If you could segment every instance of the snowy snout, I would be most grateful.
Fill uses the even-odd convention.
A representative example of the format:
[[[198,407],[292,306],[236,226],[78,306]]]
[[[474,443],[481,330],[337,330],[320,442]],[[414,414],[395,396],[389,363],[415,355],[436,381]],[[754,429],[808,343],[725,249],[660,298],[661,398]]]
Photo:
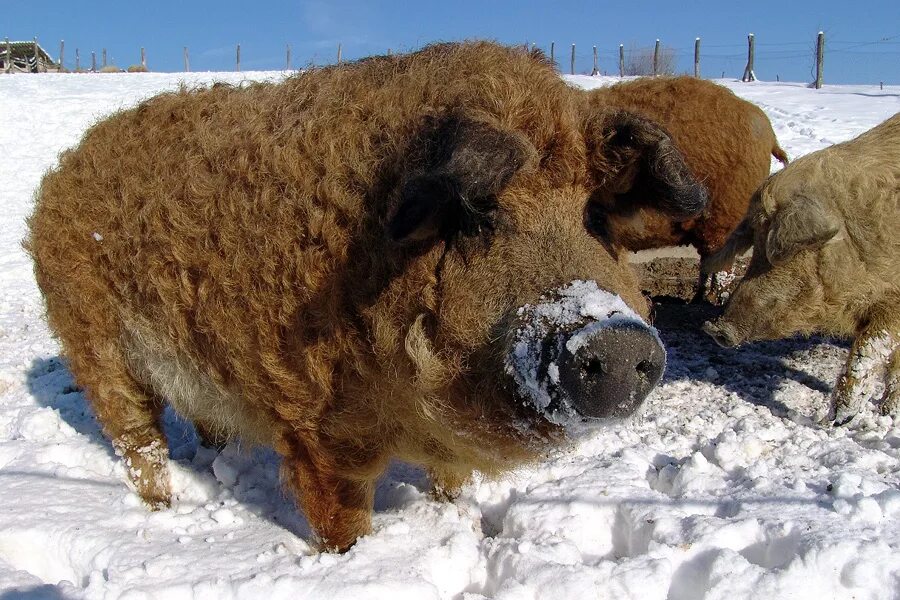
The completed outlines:
[[[628,417],[637,411],[646,397],[661,378],[665,368],[666,353],[657,333],[616,295],[600,289],[594,281],[577,281],[546,295],[539,304],[523,306],[517,313],[519,325],[514,334],[506,365],[506,372],[517,385],[517,396],[546,420],[559,425],[566,425],[601,419]]]
[[[647,327],[631,321],[627,321],[610,326],[599,328],[592,333],[568,340],[558,361],[560,394],[569,397],[576,412],[583,417],[594,418],[618,418],[630,416],[639,408],[645,398],[662,377],[665,366],[665,352],[657,336]]]

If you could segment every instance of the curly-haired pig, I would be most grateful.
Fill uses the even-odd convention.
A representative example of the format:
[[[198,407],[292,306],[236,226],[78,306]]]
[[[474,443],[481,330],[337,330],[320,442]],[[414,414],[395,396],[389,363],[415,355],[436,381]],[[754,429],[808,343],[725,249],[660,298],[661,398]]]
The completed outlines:
[[[746,216],[722,250],[703,263],[705,272],[714,272],[738,253],[754,248],[749,270],[726,306],[723,317],[703,327],[723,346],[735,346],[744,342],[818,332],[853,339],[846,365],[833,391],[830,415],[839,425],[851,419],[875,392],[879,377],[885,386],[880,402],[883,413],[896,415],[900,406],[900,204],[900,113],[852,140],[804,156],[767,180],[754,196]]]
[[[632,272],[609,252],[587,205],[619,184],[606,174],[632,171],[618,159],[646,162],[636,179],[664,209],[681,214],[703,210],[706,190],[691,177],[669,137],[645,120],[616,112],[597,117],[593,125],[606,130],[609,166],[588,169],[582,127],[566,86],[543,55],[478,42],[435,45],[405,56],[379,57],[298,74],[279,82],[176,91],[158,96],[96,124],[43,181],[31,221],[29,247],[50,320],[76,379],[125,464],[133,488],[153,508],[172,502],[160,413],[166,403],[195,424],[201,437],[216,445],[233,437],[274,448],[282,456],[282,477],[327,549],[343,551],[369,531],[375,482],[393,456],[424,466],[446,490],[476,469],[494,475],[536,457],[578,425],[632,415],[661,376],[665,357]],[[624,120],[636,135],[616,136]]]

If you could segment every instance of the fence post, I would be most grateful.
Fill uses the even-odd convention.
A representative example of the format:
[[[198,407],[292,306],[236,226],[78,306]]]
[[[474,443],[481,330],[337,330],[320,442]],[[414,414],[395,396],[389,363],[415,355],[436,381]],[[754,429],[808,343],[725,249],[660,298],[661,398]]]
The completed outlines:
[[[572,44],[571,51],[570,74],[573,75],[575,74],[575,58],[576,54],[575,49],[575,44]]]
[[[35,63],[35,68],[34,72],[36,73],[40,72],[40,57],[38,51],[38,44],[37,39],[35,36],[33,39],[33,51]]]
[[[146,52],[144,47],[141,47],[140,52],[141,60],[140,58],[140,63],[143,68],[146,69]]]
[[[239,72],[241,71],[241,65],[240,67],[241,57],[241,53],[240,44],[237,44],[236,51],[236,71]]]
[[[190,72],[189,54],[187,45],[183,47],[184,70],[186,72]]]
[[[817,36],[816,53],[816,72],[815,89],[821,89],[823,82],[823,72],[824,50],[824,32],[820,31]]]
[[[337,63],[340,65],[342,62],[342,44],[338,43],[337,56]]]
[[[287,71],[291,70],[291,48],[290,44],[286,44],[286,69]]]
[[[625,72],[624,63],[624,45],[620,43],[619,50],[619,71],[620,77],[624,77]]]
[[[598,68],[598,56],[597,47],[593,45],[593,69],[591,75],[594,76],[601,74]]]
[[[701,41],[700,37],[695,38],[694,57],[694,78],[700,78],[700,49]]]
[[[741,80],[747,82],[756,80],[754,69],[754,58],[755,38],[753,32],[748,35],[748,61]]]
[[[555,59],[555,42],[551,41],[550,52],[550,57],[551,63],[554,67],[556,66]]]
[[[64,62],[64,40],[61,40],[60,43],[59,67],[59,72],[62,72],[64,68],[63,66]]]
[[[656,76],[658,75],[658,64],[660,44],[660,40],[656,39],[653,57],[653,75]]]
[[[6,53],[6,62],[5,69],[7,73],[11,73],[12,57],[11,48],[11,44],[8,37],[5,39]]]
[[[91,55],[91,72],[95,72],[97,71],[96,66],[96,52],[92,50]]]

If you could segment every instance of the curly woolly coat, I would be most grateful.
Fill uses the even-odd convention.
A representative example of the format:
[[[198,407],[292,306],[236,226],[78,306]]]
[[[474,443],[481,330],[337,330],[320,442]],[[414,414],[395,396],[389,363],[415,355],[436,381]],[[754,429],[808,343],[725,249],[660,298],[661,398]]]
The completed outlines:
[[[697,218],[677,221],[641,205],[641,199],[621,196],[606,210],[610,216],[609,228],[615,243],[631,251],[688,244],[693,245],[704,258],[719,249],[743,217],[752,194],[770,173],[772,155],[786,165],[788,157],[779,146],[769,120],[759,107],[738,97],[728,89],[706,80],[683,76],[642,78],[587,92],[586,110],[608,111],[612,106],[626,109],[654,120],[666,129],[682,152],[691,171],[709,190],[708,208]]]
[[[503,385],[502,343],[517,308],[575,279],[593,279],[646,316],[647,306],[629,269],[606,251],[585,217],[585,202],[606,193],[601,183],[629,169],[596,156],[589,171],[580,118],[567,87],[544,57],[485,43],[435,45],[407,56],[381,57],[300,74],[277,84],[222,85],[163,94],[97,124],[41,183],[28,243],[51,324],[105,431],[128,466],[130,479],[146,502],[159,507],[170,503],[166,442],[157,419],[166,401],[195,423],[202,437],[216,444],[232,436],[273,447],[284,457],[282,474],[327,548],[345,549],[369,529],[375,479],[394,455],[429,467],[448,488],[475,468],[492,474],[530,458],[558,435],[548,424],[532,421]],[[648,144],[672,162],[671,140],[652,129]],[[619,143],[609,131],[600,146]],[[683,189],[685,168],[673,178]]]

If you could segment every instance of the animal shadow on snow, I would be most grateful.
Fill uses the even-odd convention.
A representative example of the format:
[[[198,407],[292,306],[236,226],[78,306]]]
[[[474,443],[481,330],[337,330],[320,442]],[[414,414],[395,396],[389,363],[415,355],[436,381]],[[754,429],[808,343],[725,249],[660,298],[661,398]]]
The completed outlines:
[[[247,448],[234,441],[220,451],[202,446],[193,425],[167,408],[162,418],[172,460],[196,474],[216,490],[205,502],[221,501],[229,495],[238,501],[238,506],[285,529],[306,540],[312,537],[311,527],[292,500],[282,489],[279,477],[280,459],[274,451],[266,448]],[[83,392],[77,385],[63,358],[55,357],[34,359],[27,375],[27,387],[39,405],[56,410],[62,420],[92,443],[104,448],[112,460],[118,460],[111,443],[104,435]],[[375,506],[376,513],[399,508],[425,494],[431,485],[423,469],[395,461],[376,487]],[[40,588],[36,597],[47,597],[48,590]]]
[[[73,597],[66,594],[56,586],[45,584],[43,585],[37,585],[30,587],[22,587],[5,591],[0,591],[0,600],[68,600]]]
[[[748,343],[732,349],[720,347],[700,329],[703,322],[717,317],[722,309],[705,303],[687,304],[678,300],[658,299],[654,306],[655,316],[654,323],[667,349],[668,361],[664,382],[684,380],[708,382],[726,389],[753,404],[767,407],[777,416],[787,416],[790,411],[805,413],[814,410],[823,410],[839,372],[833,365],[843,364],[848,348],[847,344],[819,336],[790,338],[782,340]],[[795,387],[798,385],[815,395],[821,395],[820,406],[788,406],[779,396],[793,398],[810,396],[810,394],[779,394],[787,386]]]

